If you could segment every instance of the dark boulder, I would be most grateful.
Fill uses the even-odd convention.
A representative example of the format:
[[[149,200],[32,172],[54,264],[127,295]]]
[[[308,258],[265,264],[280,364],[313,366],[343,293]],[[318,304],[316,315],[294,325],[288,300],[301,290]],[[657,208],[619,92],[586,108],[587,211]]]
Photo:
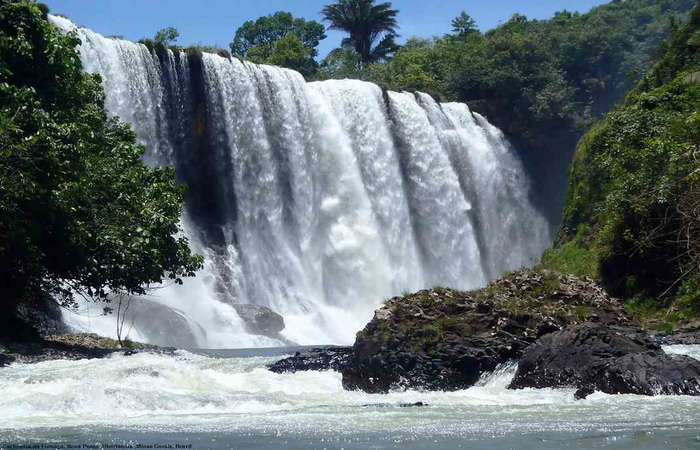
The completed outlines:
[[[232,306],[244,322],[248,333],[275,337],[285,328],[284,318],[279,314],[264,306],[244,304],[233,304]]]
[[[15,359],[13,356],[2,353],[0,353],[0,367],[4,367],[9,365],[15,361]]]
[[[29,304],[19,304],[14,311],[14,315],[18,321],[36,332],[37,336],[44,337],[60,334],[64,334],[70,332],[70,328],[63,322],[61,308],[57,302],[49,295],[43,294],[36,299],[36,301]]]
[[[384,307],[377,311],[371,322],[358,334],[349,363],[343,371],[343,386],[349,390],[360,390],[371,393],[382,393],[397,388],[415,388],[431,390],[454,390],[465,389],[475,384],[483,373],[495,370],[498,365],[520,357],[525,348],[542,336],[572,324],[590,321],[612,324],[623,324],[629,321],[620,302],[610,297],[591,280],[547,271],[524,270],[495,281],[485,288],[469,292],[438,288],[423,291],[389,300]]]
[[[352,352],[352,348],[348,347],[329,347],[327,348],[316,348],[296,353],[295,355],[281,360],[268,366],[269,370],[276,373],[294,373],[300,371],[324,371],[328,370],[341,371],[344,369]]]
[[[405,408],[422,407],[426,407],[430,405],[420,401],[413,403],[401,403],[395,404],[387,403],[383,403],[367,404],[359,406],[361,408]]]
[[[563,330],[545,336],[526,349],[519,362],[516,374],[509,389],[577,387],[576,398],[583,398],[595,391],[613,394],[664,395],[700,395],[700,361],[683,355],[668,355],[638,327],[630,325],[622,327],[609,326],[593,323],[586,323],[571,326]]]

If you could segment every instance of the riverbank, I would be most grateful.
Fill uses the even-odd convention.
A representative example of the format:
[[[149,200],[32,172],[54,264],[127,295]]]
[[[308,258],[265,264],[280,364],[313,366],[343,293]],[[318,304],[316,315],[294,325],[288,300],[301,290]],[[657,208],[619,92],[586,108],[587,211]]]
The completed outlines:
[[[26,364],[30,364],[54,360],[76,360],[102,358],[118,353],[129,355],[139,352],[146,352],[162,354],[173,354],[176,349],[128,341],[124,341],[124,345],[120,345],[118,341],[90,333],[74,333],[68,334],[38,337],[27,340],[18,341],[10,339],[0,339],[0,368],[15,362]]]

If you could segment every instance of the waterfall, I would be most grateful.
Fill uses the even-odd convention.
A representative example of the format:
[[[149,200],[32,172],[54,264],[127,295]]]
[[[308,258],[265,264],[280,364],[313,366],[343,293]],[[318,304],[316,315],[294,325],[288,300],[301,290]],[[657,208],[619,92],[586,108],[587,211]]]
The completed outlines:
[[[530,188],[522,167],[500,130],[461,103],[440,104],[426,94],[384,92],[373,84],[350,80],[306,83],[300,74],[286,69],[248,63],[211,54],[189,56],[184,52],[153,52],[141,44],[104,37],[52,15],[52,22],[66,31],[75,31],[82,42],[79,48],[85,71],[103,76],[109,112],[130,123],[147,151],[143,158],[148,164],[174,167],[178,180],[188,184],[187,206],[181,222],[194,250],[207,257],[204,271],[181,287],[167,287],[157,294],[156,302],[175,307],[186,316],[203,348],[275,344],[245,335],[232,303],[265,305],[284,316],[287,327],[282,336],[298,343],[351,343],[383,299],[408,291],[440,285],[463,289],[478,288],[503,272],[531,264],[548,244],[547,223],[529,201]]]

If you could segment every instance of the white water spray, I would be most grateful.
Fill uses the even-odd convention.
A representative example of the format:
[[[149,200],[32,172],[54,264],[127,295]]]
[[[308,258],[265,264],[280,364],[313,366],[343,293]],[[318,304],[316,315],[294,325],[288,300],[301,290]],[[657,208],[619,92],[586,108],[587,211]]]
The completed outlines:
[[[349,80],[306,83],[298,72],[205,54],[199,58],[169,51],[157,54],[139,43],[105,38],[58,17],[50,17],[58,27],[78,33],[84,69],[103,76],[109,112],[131,123],[147,151],[144,160],[150,164],[174,166],[179,179],[189,184],[190,196],[183,220],[192,248],[208,258],[204,272],[181,288],[170,287],[159,292],[154,300],[184,313],[201,347],[257,346],[275,344],[271,339],[246,336],[231,304],[246,303],[268,306],[285,317],[284,338],[300,343],[350,343],[385,297],[437,285],[465,289],[478,288],[504,271],[530,264],[548,244],[547,225],[528,200],[529,185],[522,168],[500,131],[462,104],[439,104],[426,94],[383,92],[373,84]]]

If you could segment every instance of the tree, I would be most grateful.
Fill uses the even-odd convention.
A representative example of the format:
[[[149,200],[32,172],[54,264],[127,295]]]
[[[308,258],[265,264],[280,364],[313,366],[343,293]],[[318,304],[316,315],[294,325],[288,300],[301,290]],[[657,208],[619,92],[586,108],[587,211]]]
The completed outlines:
[[[311,56],[311,52],[295,34],[291,33],[276,42],[271,52],[264,62],[269,64],[287,68],[300,72],[303,76],[308,77],[312,76],[316,72],[317,65]]]
[[[318,76],[321,79],[365,79],[367,74],[365,70],[360,70],[360,57],[352,46],[346,46],[334,49],[323,60],[320,65]]]
[[[470,15],[463,11],[459,16],[452,20],[452,31],[459,37],[465,37],[475,33],[479,32],[476,26],[476,22]]]
[[[233,40],[230,45],[232,53],[247,58],[251,52],[259,58],[266,59],[272,52],[276,42],[286,37],[290,34],[294,34],[308,51],[309,57],[313,59],[318,55],[317,47],[322,39],[326,38],[325,29],[323,25],[315,21],[307,21],[301,18],[294,18],[290,12],[277,12],[274,14],[262,17],[254,21],[246,21],[236,32]]]
[[[172,27],[168,27],[158,31],[154,38],[155,43],[159,45],[166,46],[172,45],[176,42],[179,37],[179,32],[176,28]]]
[[[321,12],[325,21],[330,22],[329,29],[347,32],[350,36],[343,41],[343,45],[352,45],[359,56],[361,64],[365,65],[385,59],[399,48],[395,41],[398,36],[396,32],[399,27],[396,18],[399,11],[391,8],[392,4],[388,2],[374,5],[374,0],[338,0],[337,3],[326,5]]]
[[[185,187],[175,185],[173,169],[147,168],[140,159],[145,148],[136,145],[136,136],[129,126],[108,115],[104,107],[105,97],[99,75],[83,74],[80,56],[75,47],[81,42],[73,33],[63,34],[45,20],[37,7],[25,1],[0,0],[0,319],[20,303],[30,304],[47,293],[56,297],[64,304],[70,304],[74,294],[91,299],[105,299],[111,294],[122,292],[139,295],[146,292],[149,285],[161,283],[165,278],[180,284],[183,277],[193,276],[202,265],[202,258],[192,254],[179,225]]]
[[[445,96],[440,81],[440,63],[438,53],[435,48],[436,40],[419,39],[414,37],[409,39],[393,56],[390,62],[383,64],[372,64],[365,69],[368,74],[367,80],[397,91],[418,91],[427,93],[439,99]]]

